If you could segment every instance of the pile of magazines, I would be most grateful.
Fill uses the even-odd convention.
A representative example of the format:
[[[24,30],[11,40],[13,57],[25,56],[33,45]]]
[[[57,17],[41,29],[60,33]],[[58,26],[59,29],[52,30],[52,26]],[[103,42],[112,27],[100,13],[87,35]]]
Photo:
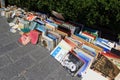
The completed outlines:
[[[66,71],[72,75],[70,76],[75,76],[82,77],[82,80],[120,80],[120,45],[115,42],[107,40],[108,39],[100,38],[98,35],[99,31],[91,29],[82,25],[83,24],[76,24],[72,22],[65,22],[59,19],[53,17],[49,17],[45,14],[38,12],[32,12],[34,11],[29,12],[15,6],[9,6],[6,8],[1,8],[0,11],[1,16],[5,16],[8,19],[12,19],[9,21],[10,31],[13,33],[18,33],[22,36],[18,40],[21,44],[26,45],[30,43],[36,45],[34,44],[40,45],[44,47],[50,51],[50,55],[54,58],[63,66]]]

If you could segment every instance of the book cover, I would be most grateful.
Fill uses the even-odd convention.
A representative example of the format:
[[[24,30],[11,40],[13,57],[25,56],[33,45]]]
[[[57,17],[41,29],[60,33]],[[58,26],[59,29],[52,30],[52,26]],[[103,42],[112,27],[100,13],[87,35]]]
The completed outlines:
[[[103,49],[93,44],[86,41],[75,35],[70,36],[74,39],[78,40],[79,41],[83,43],[81,44],[84,44],[93,48],[93,50],[94,48],[96,52],[99,53],[103,51]]]
[[[82,32],[81,34],[93,40],[95,40],[96,36],[93,35],[87,32]]]
[[[46,32],[49,33],[53,35],[57,38],[57,43],[55,44],[58,44],[62,39],[61,35],[53,31],[49,30]]]
[[[91,69],[97,72],[103,76],[111,80],[114,80],[116,76],[120,73],[120,69],[115,65],[107,58],[101,54],[98,55],[98,56],[91,66]]]
[[[90,68],[91,65],[94,59],[95,58],[91,56],[86,53],[80,49],[76,48],[75,50],[74,48],[74,52],[78,55],[77,56],[83,60],[84,62],[84,64],[81,68],[81,70],[80,68],[76,75],[81,76],[83,76],[86,72],[88,68]]]
[[[91,54],[94,58],[95,57],[99,54],[95,51],[95,49],[91,47],[84,44],[82,46],[83,50],[84,49],[91,53],[90,56]]]
[[[59,30],[65,33],[69,36],[71,36],[71,30],[63,26],[59,25],[57,29],[58,30]]]
[[[37,24],[35,29],[42,32],[46,32],[46,29],[44,25]]]
[[[63,40],[61,40],[59,44],[55,47],[53,51],[51,51],[50,55],[56,59],[57,61],[61,63],[63,59],[66,55],[72,48],[68,43]]]
[[[77,56],[76,55],[73,51],[69,51],[66,55],[62,60],[61,64],[72,76],[76,76],[75,75],[82,66],[83,66],[84,62],[82,59]]]
[[[102,52],[101,54],[108,58],[112,63],[114,63],[120,70],[120,57],[110,52]]]
[[[88,69],[85,75],[83,75],[82,80],[110,80],[100,74],[96,72],[91,69]]]
[[[68,34],[60,30],[56,29],[55,32],[61,35],[62,39],[63,38],[66,36],[68,36]]]
[[[53,35],[49,33],[47,33],[46,36],[47,36],[53,40],[54,46],[55,48],[57,44],[57,40],[56,36]]]
[[[41,46],[45,47],[46,48],[50,51],[52,51],[54,48],[54,43],[52,39],[45,35],[45,33],[42,33],[42,35],[40,39],[42,40],[40,40],[41,42]]]
[[[72,46],[73,49],[77,47],[77,45],[70,39],[68,38],[70,37],[65,37],[64,40],[71,46]]]
[[[90,39],[90,38],[87,37],[83,35],[79,34],[75,34],[75,35],[88,42],[92,41]]]
[[[48,30],[52,30],[55,31],[57,27],[53,25],[49,24],[51,23],[46,23],[45,25]]]
[[[37,23],[35,21],[31,21],[30,24],[29,28],[31,29],[29,30],[34,30],[36,27]]]

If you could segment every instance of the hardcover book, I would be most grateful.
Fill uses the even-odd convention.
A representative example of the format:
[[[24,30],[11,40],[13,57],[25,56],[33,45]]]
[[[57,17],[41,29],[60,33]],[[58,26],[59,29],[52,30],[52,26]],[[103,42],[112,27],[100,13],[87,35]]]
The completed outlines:
[[[110,52],[102,52],[101,54],[108,58],[112,63],[114,63],[120,70],[120,56],[118,56]]]
[[[97,58],[93,63],[91,67],[91,69],[97,72],[107,78],[111,80],[114,80],[116,76],[120,73],[120,69],[115,65],[107,58],[101,54],[99,54]]]

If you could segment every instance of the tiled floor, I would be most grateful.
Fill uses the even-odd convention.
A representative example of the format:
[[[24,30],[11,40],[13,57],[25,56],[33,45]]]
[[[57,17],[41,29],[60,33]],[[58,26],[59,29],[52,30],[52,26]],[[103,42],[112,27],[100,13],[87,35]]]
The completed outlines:
[[[0,80],[79,80],[81,79],[77,77],[73,77],[67,73],[63,67],[54,59],[50,56],[50,52],[46,49],[38,45],[35,45],[29,44],[26,46],[21,45],[18,41],[18,40],[20,36],[18,33],[11,33],[9,30],[10,28],[7,22],[6,18],[2,17],[0,17]]]

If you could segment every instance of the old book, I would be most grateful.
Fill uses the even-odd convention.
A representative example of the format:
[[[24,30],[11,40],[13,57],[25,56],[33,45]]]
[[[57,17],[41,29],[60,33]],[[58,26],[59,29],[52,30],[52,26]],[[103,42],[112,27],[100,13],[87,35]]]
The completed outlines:
[[[108,58],[112,63],[114,63],[120,70],[120,56],[118,56],[111,52],[102,52],[101,54]]]
[[[93,63],[91,67],[91,69],[97,72],[103,76],[109,79],[110,80],[114,80],[116,76],[120,73],[120,69],[115,65],[107,58],[101,54],[99,54],[97,58]]]

